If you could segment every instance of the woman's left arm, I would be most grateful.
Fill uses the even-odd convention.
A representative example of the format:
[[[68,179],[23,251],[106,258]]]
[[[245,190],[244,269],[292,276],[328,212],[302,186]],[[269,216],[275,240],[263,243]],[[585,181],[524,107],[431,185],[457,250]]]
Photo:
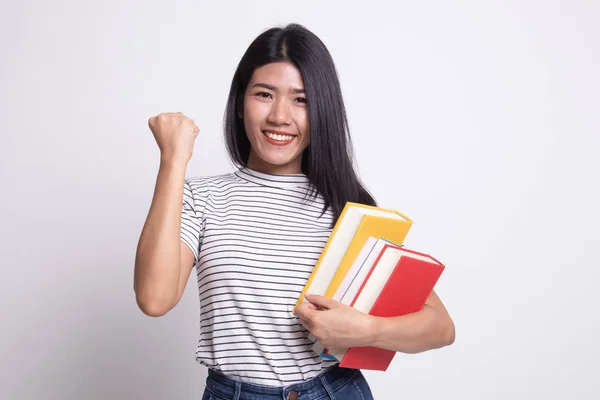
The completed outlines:
[[[434,290],[420,311],[397,317],[375,317],[361,312],[353,308],[322,296],[306,294],[307,302],[296,307],[295,313],[300,319],[302,323],[323,346],[330,348],[341,348],[363,346],[373,346],[405,353],[417,353],[450,345],[455,341],[455,329],[454,324],[445,307]]]
[[[371,345],[377,347],[408,353],[416,353],[451,345],[455,339],[455,329],[454,324],[446,309],[436,293],[432,292],[422,309],[418,312],[398,317],[385,318],[379,317],[373,317]]]

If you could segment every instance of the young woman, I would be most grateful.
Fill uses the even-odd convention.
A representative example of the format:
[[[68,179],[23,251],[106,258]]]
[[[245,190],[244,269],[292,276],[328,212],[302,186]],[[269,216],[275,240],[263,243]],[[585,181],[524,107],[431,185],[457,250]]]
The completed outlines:
[[[162,316],[179,302],[192,269],[196,266],[201,310],[201,327],[196,359],[210,369],[203,399],[372,399],[370,388],[360,371],[342,368],[312,352],[310,334],[326,346],[339,347],[371,345],[408,353],[419,352],[448,345],[454,341],[454,325],[440,300],[434,292],[420,312],[398,318],[375,318],[320,296],[307,296],[308,302],[292,310],[346,201],[375,205],[374,199],[362,185],[353,168],[350,139],[341,91],[333,61],[325,45],[305,27],[294,25],[266,30],[253,41],[242,58],[233,78],[225,115],[225,134],[229,155],[238,167],[233,173],[210,177],[184,178],[199,128],[193,121],[180,113],[166,113],[150,118],[149,125],[160,149],[161,159],[153,200],[138,245],[135,267],[135,292],[139,308],[149,316]]]

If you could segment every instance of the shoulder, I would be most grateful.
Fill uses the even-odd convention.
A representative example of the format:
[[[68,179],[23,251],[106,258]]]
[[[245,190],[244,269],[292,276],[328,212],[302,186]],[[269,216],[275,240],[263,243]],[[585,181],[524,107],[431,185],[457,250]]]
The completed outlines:
[[[189,176],[185,178],[184,187],[184,194],[206,202],[210,200],[214,195],[218,196],[229,189],[238,185],[240,179],[236,176],[236,172],[229,172],[216,175],[211,175],[203,176],[201,175]]]

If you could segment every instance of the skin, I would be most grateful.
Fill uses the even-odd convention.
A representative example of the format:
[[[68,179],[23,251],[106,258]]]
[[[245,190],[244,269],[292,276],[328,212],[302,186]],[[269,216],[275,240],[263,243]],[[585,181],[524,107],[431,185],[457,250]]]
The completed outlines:
[[[194,142],[199,130],[193,121],[180,113],[163,113],[149,119],[149,126],[161,151],[161,160],[152,204],[140,238],[136,255],[134,286],[139,307],[147,315],[160,317],[172,309],[180,300],[193,266],[193,253],[179,238],[181,207],[185,170],[192,155]],[[310,142],[309,121],[301,74],[293,64],[284,61],[263,66],[255,70],[244,96],[243,122],[251,147],[247,166],[253,170],[273,174],[290,174],[301,173],[302,154]],[[294,311],[302,323],[322,345],[332,348],[341,348],[359,346],[374,346],[407,353],[416,353],[449,345],[455,341],[454,324],[440,298],[433,291],[422,310],[405,316],[386,318],[374,317],[322,296],[306,294],[307,302],[300,305]],[[291,136],[289,143],[272,142],[264,135],[268,131]]]
[[[270,63],[256,69],[245,93],[243,118],[245,130],[251,146],[247,167],[262,172],[274,174],[288,174],[301,173],[301,166],[302,154],[310,142],[310,136],[308,114],[302,77],[299,71],[293,64],[286,62]],[[290,135],[294,137],[290,144],[281,145],[273,144],[265,135],[266,131]]]
[[[154,193],[148,214],[140,236],[136,252],[134,278],[134,289],[138,306],[146,315],[157,317],[164,315],[176,305],[180,300],[194,264],[193,252],[180,240],[181,216],[181,206],[183,199],[183,188],[187,165],[193,153],[194,143],[199,131],[194,121],[180,113],[162,113],[149,119],[148,123],[160,150],[160,161]]]

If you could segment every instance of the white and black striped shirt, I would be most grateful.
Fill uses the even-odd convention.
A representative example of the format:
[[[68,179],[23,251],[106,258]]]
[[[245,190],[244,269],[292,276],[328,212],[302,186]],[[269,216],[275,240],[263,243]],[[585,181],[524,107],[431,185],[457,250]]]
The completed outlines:
[[[310,379],[333,364],[312,351],[308,332],[293,314],[292,310],[331,233],[332,212],[328,210],[322,215],[323,201],[321,197],[311,200],[306,196],[310,188],[308,178],[303,174],[271,175],[244,168],[231,173],[213,177],[189,178],[185,180],[181,238],[195,254],[200,302],[200,337],[195,358],[202,364],[245,382],[275,386],[287,385]]]

